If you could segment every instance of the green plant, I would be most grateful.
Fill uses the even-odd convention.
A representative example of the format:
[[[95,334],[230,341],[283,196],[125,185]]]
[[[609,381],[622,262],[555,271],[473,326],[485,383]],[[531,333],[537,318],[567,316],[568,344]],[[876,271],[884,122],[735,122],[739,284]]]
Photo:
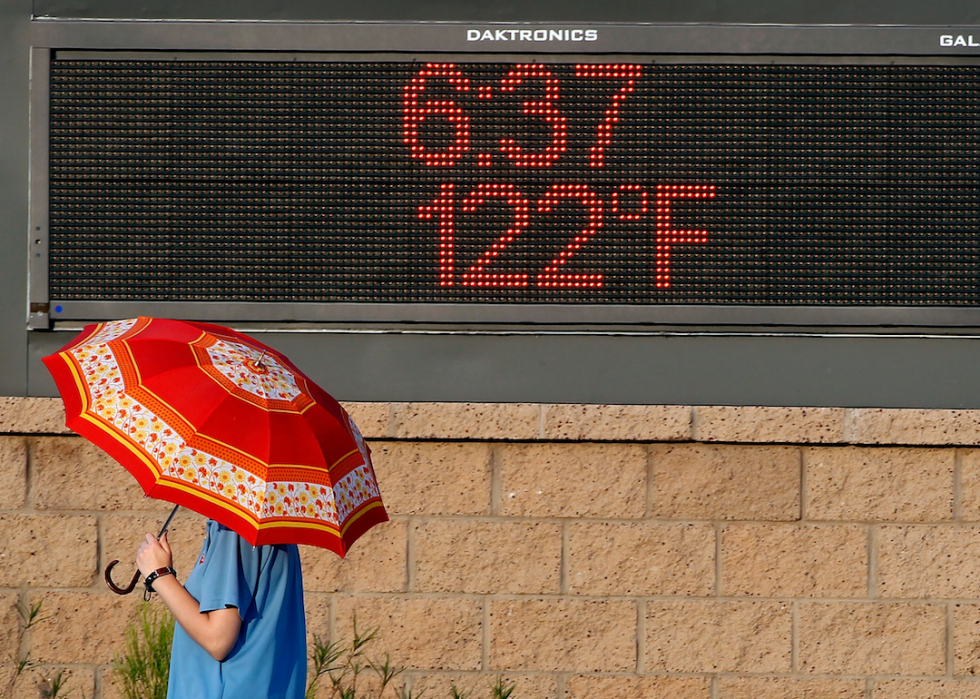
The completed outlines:
[[[20,650],[13,659],[14,670],[8,682],[3,695],[5,697],[13,697],[14,689],[18,681],[24,672],[32,668],[36,665],[31,658],[29,649],[24,647],[23,639],[27,632],[37,624],[49,617],[41,616],[43,600],[39,600],[29,606],[19,601],[15,604],[21,623],[17,637],[17,645]],[[59,691],[61,684],[59,676]]]
[[[121,684],[125,699],[166,699],[169,677],[169,669],[174,630],[174,620],[169,614],[160,612],[154,605],[141,605],[136,618],[126,630],[126,650],[123,656],[117,656],[114,665],[115,673]]]
[[[313,671],[307,686],[306,699],[313,699],[322,681],[326,681],[329,687],[328,694],[329,699],[357,699],[364,696],[363,685],[361,693],[358,692],[358,681],[364,671],[370,670],[378,677],[378,684],[373,687],[371,693],[378,698],[382,697],[394,678],[403,672],[403,668],[397,668],[391,664],[390,657],[386,655],[383,663],[365,657],[364,647],[376,638],[377,628],[361,634],[358,628],[355,616],[353,627],[353,639],[350,643],[339,642],[325,643],[314,633],[313,638],[313,647],[310,652],[310,659],[313,665]]]

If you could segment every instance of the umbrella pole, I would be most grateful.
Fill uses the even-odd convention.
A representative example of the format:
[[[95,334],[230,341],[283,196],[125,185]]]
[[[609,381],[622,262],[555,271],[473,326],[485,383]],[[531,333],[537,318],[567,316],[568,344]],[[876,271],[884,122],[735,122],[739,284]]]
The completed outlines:
[[[119,587],[111,580],[111,569],[120,561],[114,560],[107,565],[104,574],[104,578],[107,585],[113,592],[122,595],[128,594],[132,592],[139,580],[141,571],[137,570],[128,587],[124,588]],[[160,531],[157,538],[161,538],[168,529],[171,522],[179,509],[179,505],[175,505]]]
[[[170,524],[177,512],[180,506],[176,504],[165,522],[157,538],[161,538],[168,529]]]

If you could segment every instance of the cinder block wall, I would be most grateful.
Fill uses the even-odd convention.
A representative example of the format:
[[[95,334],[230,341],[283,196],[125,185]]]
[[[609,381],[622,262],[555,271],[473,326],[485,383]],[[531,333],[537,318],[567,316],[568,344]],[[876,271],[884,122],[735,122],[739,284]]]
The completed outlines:
[[[349,638],[354,615],[360,628],[379,628],[372,653],[409,668],[399,679],[431,698],[448,698],[451,683],[484,697],[496,676],[518,684],[513,699],[980,699],[980,537],[980,448],[980,412],[727,407],[434,404],[352,404],[347,406],[372,445],[383,494],[393,521],[366,534],[345,561],[315,548],[303,548],[309,629],[327,639]],[[169,507],[144,498],[132,478],[93,447],[64,430],[59,400],[0,398],[0,693],[17,654],[28,651],[39,664],[19,684],[18,697],[38,697],[37,683],[63,669],[74,697],[118,698],[110,669],[139,596],[117,597],[104,588],[100,570],[113,558],[122,559],[117,579],[128,579],[142,532],[158,529]],[[204,522],[185,511],[172,534],[179,572],[186,576],[199,550]],[[41,600],[47,619],[20,635],[15,604]]]

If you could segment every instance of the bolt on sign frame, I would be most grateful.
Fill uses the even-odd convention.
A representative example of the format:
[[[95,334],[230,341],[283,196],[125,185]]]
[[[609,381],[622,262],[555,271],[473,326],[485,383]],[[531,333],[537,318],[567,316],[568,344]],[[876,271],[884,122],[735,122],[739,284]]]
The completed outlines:
[[[883,26],[629,25],[318,22],[161,22],[33,22],[30,302],[29,328],[43,330],[54,325],[147,314],[229,322],[496,324],[573,327],[582,332],[608,327],[791,328],[980,328],[980,30]]]

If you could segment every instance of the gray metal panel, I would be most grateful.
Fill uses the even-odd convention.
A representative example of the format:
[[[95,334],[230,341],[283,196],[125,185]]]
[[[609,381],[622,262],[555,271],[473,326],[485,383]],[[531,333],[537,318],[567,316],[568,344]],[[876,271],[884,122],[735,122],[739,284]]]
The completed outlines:
[[[31,329],[47,329],[49,325],[49,315],[47,310],[49,279],[49,162],[50,140],[49,135],[50,105],[50,49],[34,48],[31,52],[31,130],[29,256],[29,299],[30,303],[28,324]]]
[[[29,21],[30,3],[23,0],[0,0],[0,258],[3,262],[0,286],[0,395],[24,395],[26,390],[27,346],[25,323],[27,308],[27,267],[29,135]]]
[[[590,0],[429,0],[422,2],[394,0],[202,0],[35,0],[34,13],[39,17],[116,18],[172,19],[181,18],[299,20],[442,20],[484,22],[496,21],[625,22],[825,23],[834,24],[980,24],[980,6],[974,0],[859,0],[822,0],[818,3],[807,0],[621,0],[601,2]]]
[[[46,20],[33,22],[33,45],[69,49],[101,49],[307,51],[496,52],[702,54],[752,54],[797,55],[818,54],[980,56],[980,24],[959,27],[929,26],[734,25],[606,24],[585,25],[561,23],[480,24],[441,22],[399,23],[343,22],[187,21],[72,21]],[[582,32],[579,39],[537,40],[538,36],[552,37],[551,31],[581,30],[584,26],[596,32],[594,41]],[[476,39],[473,32],[493,34],[493,40]],[[520,30],[530,32],[531,39],[523,39]]]
[[[289,355],[299,367],[339,399],[362,401],[454,401],[807,406],[980,409],[980,338],[957,338],[828,336],[610,335],[375,332],[294,333],[268,332],[256,337]],[[71,340],[73,333],[31,333],[31,395],[56,395],[54,384],[39,360]]]
[[[60,301],[56,299],[51,302],[52,321],[101,321],[145,315],[217,322],[254,321],[286,322],[445,323],[642,324],[668,325],[897,326],[980,328],[980,308],[930,307],[754,306],[732,305],[682,305],[486,304],[310,303],[160,302],[122,302]]]

